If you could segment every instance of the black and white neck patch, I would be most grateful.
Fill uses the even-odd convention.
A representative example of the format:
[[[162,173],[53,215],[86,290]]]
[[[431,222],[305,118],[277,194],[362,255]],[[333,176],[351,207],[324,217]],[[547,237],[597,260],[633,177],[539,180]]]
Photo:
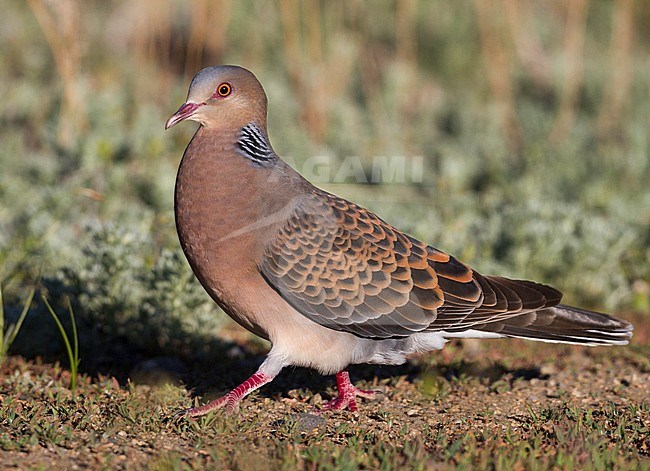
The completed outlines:
[[[259,164],[264,164],[274,160],[275,156],[267,137],[257,125],[253,123],[249,123],[241,129],[239,138],[236,144],[237,151],[243,156]]]

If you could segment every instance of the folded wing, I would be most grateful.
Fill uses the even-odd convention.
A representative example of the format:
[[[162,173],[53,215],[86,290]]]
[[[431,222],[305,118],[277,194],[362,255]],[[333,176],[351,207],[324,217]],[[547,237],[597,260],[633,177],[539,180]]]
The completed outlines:
[[[313,321],[332,329],[370,338],[386,338],[401,337],[424,331],[461,331],[504,320],[559,303],[562,294],[550,287],[530,282],[482,276],[453,257],[399,231],[369,211],[343,199],[320,190],[315,190],[299,200],[290,218],[267,248],[260,267],[268,283],[294,308]]]

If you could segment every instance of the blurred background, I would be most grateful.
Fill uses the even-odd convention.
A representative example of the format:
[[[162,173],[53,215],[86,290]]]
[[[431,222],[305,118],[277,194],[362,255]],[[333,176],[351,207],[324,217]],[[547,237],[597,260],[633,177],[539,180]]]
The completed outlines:
[[[71,298],[78,323],[84,368],[100,370],[122,358],[129,361],[165,354],[189,357],[209,354],[216,337],[229,323],[194,280],[178,246],[173,219],[173,190],[176,168],[196,125],[184,124],[164,133],[164,121],[183,103],[191,77],[202,67],[226,63],[248,67],[259,77],[269,96],[269,132],[276,151],[299,167],[305,160],[322,155],[335,164],[354,156],[368,172],[378,155],[422,159],[422,181],[362,185],[352,181],[323,182],[318,185],[377,211],[387,221],[486,272],[547,282],[565,292],[565,301],[609,312],[650,313],[650,3],[642,0],[440,0],[360,1],[4,0],[0,31],[0,281],[8,323],[17,317],[30,287],[35,285],[62,311],[66,297]],[[49,357],[60,351],[62,341],[39,301],[34,303],[15,345],[16,353]]]

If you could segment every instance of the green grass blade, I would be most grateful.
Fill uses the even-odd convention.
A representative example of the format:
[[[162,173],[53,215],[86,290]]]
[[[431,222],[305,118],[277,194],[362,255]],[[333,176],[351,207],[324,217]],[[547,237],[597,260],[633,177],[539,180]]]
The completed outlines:
[[[42,299],[45,304],[47,309],[51,315],[55,322],[59,330],[64,341],[70,365],[71,370],[71,374],[76,371],[75,360],[72,347],[68,337],[67,333],[64,328],[57,315],[48,301],[44,295],[42,295]],[[72,374],[71,383],[71,390],[76,386],[76,376]]]
[[[80,361],[79,358],[79,353],[78,334],[76,325],[76,321],[70,298],[67,298],[68,310],[71,321],[74,346],[73,348],[74,362],[73,373],[73,377],[76,385],[76,379],[78,366]]]
[[[2,288],[0,285],[0,359],[4,358],[6,352],[5,348],[6,342],[4,331],[4,312],[2,292]]]
[[[17,335],[20,330],[28,312],[31,306],[35,292],[35,288],[32,288],[25,302],[21,313],[16,323],[11,327],[11,332],[5,340],[6,349],[8,349],[13,343]],[[1,297],[0,302],[1,304]]]
[[[13,343],[17,335],[21,328],[32,302],[35,293],[35,289],[31,290],[26,300],[21,313],[16,323],[8,326],[6,332],[4,329],[4,306],[2,294],[2,290],[0,287],[0,360],[4,359],[9,349]]]

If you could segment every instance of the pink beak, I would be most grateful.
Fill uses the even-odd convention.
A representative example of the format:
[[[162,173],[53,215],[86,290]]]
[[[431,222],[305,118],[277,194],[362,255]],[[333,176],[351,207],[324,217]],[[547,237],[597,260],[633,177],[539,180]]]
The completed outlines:
[[[176,113],[171,116],[167,121],[165,125],[166,130],[170,128],[179,122],[184,120],[192,116],[197,109],[201,106],[201,104],[193,103],[188,103],[184,104],[178,109]]]

